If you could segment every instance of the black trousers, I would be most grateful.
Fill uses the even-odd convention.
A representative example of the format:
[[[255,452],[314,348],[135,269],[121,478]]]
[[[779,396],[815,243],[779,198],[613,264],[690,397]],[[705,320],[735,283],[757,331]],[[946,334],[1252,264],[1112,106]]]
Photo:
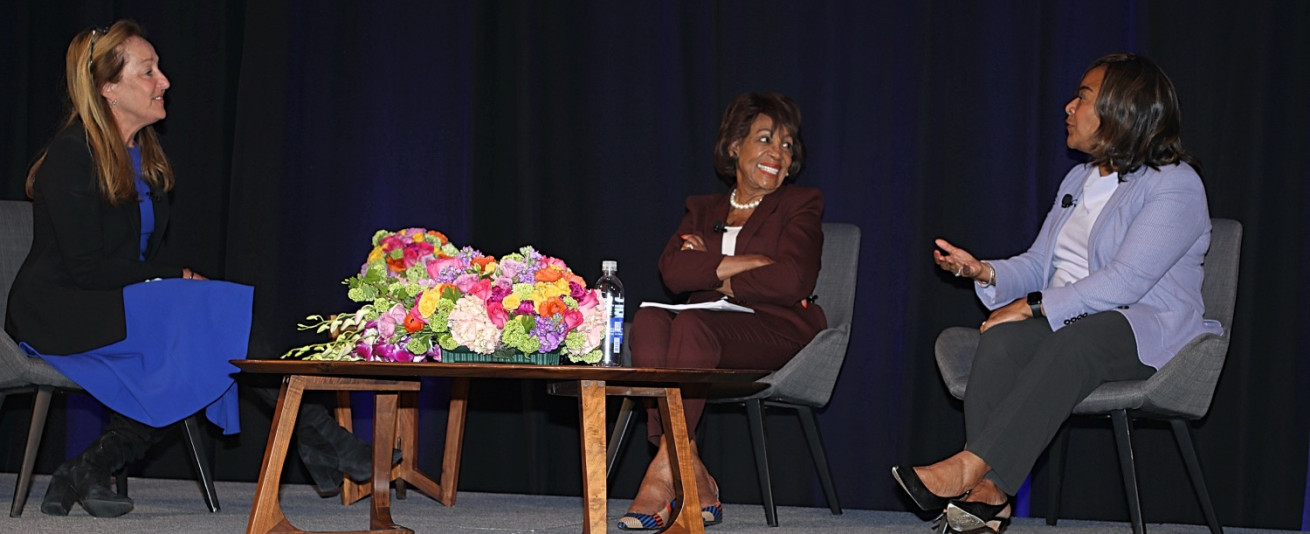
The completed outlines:
[[[1044,318],[1000,324],[988,330],[981,337],[969,379],[964,402],[967,441],[965,449],[981,457],[992,468],[987,477],[1008,495],[1014,495],[1023,483],[1036,460],[1071,413],[1074,406],[1104,382],[1149,378],[1156,370],[1138,361],[1135,337],[1128,322],[1119,312],[1107,311],[1088,316],[1053,333]]]

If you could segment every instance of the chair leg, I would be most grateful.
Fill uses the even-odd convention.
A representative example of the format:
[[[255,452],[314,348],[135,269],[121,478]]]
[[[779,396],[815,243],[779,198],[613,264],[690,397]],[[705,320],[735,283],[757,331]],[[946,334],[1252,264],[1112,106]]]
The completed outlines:
[[[1191,430],[1185,421],[1178,419],[1170,419],[1169,421],[1189,475],[1192,481],[1202,511],[1212,534],[1223,534],[1222,526],[1217,518],[1204,478],[1194,444],[1191,438]]]
[[[1062,480],[1068,446],[1068,440],[1069,429],[1066,421],[1058,431],[1049,449],[1047,466],[1048,472],[1048,498],[1046,520],[1047,525],[1053,526],[1057,525],[1062,499]]]
[[[836,491],[822,439],[819,430],[813,408],[808,406],[796,406],[811,453],[814,464],[819,476],[832,515],[841,515],[842,511]]]
[[[1131,425],[1125,410],[1114,410],[1111,414],[1119,455],[1121,468],[1129,509],[1134,534],[1146,534],[1145,524],[1143,519],[1135,469],[1135,462],[1131,442]]]
[[[768,461],[763,413],[763,404],[761,400],[754,399],[745,401],[747,411],[750,436],[753,446],[762,502],[765,512],[768,525],[772,527],[778,526],[777,511],[771,483],[771,478]]]
[[[194,414],[182,420],[182,427],[186,440],[190,459],[199,480],[205,502],[212,514],[220,511],[220,505],[216,494],[212,469],[209,463],[210,456],[202,438],[198,414]]]
[[[20,517],[25,505],[30,489],[32,474],[36,457],[43,434],[45,424],[54,388],[49,386],[39,386],[36,391],[26,445],[17,483],[11,506],[10,517]]]
[[[607,477],[612,479],[617,461],[622,451],[622,447],[638,415],[638,409],[636,401],[631,397],[624,397],[621,404],[615,424],[608,439],[606,469]]]

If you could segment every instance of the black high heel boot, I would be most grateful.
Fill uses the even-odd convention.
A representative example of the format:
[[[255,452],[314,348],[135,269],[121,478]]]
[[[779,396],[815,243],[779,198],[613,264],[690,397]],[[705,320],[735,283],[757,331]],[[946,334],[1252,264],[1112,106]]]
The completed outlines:
[[[41,506],[42,514],[56,516],[66,516],[76,500],[76,495],[73,489],[69,471],[70,461],[59,466],[52,476]]]
[[[372,446],[340,426],[324,406],[311,402],[303,402],[298,412],[295,431],[298,453],[317,491],[324,494],[330,494],[340,488],[343,482],[343,474],[358,482],[370,481],[372,474]],[[265,386],[253,386],[249,389],[270,406],[276,406],[279,390]],[[394,451],[392,459],[393,463],[400,461],[400,451]]]
[[[341,427],[322,405],[308,403],[302,404],[297,423],[298,438],[297,449],[317,489],[322,493],[328,493],[336,490],[343,484],[343,474],[358,482],[365,482],[372,477],[372,446]]]
[[[80,503],[89,514],[96,517],[116,517],[130,512],[134,506],[132,499],[117,494],[109,486],[110,474],[119,470],[128,462],[140,457],[160,436],[159,430],[113,413],[103,433],[82,453],[61,465],[54,474],[42,504],[42,512],[48,515],[67,515],[74,501]]]

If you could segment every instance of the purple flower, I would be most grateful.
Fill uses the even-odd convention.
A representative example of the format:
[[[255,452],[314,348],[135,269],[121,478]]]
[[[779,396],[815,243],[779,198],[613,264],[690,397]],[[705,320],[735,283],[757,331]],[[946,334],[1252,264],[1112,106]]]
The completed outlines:
[[[580,301],[585,296],[586,288],[579,284],[571,281],[569,284],[570,292],[570,296],[576,301]]]
[[[505,297],[512,293],[512,282],[505,278],[499,278],[491,288],[491,291],[489,301],[499,302],[504,300]]]
[[[388,362],[399,361],[400,353],[407,353],[407,351],[395,344],[383,342],[374,345],[373,349],[374,361],[381,361]]]
[[[556,349],[563,341],[567,333],[568,327],[561,321],[556,321],[551,318],[546,318],[538,316],[536,319],[536,325],[529,334],[540,341],[540,352],[550,352]]]

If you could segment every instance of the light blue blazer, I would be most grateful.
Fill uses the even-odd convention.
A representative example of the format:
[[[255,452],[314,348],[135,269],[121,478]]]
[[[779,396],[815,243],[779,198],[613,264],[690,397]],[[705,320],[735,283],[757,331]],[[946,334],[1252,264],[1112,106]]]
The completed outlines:
[[[1008,259],[990,261],[996,272],[996,285],[986,288],[975,286],[977,295],[988,309],[997,309],[1033,291],[1043,291],[1043,308],[1051,328],[1056,331],[1090,314],[1114,309],[1126,317],[1135,336],[1140,361],[1159,370],[1191,339],[1205,332],[1223,334],[1219,322],[1203,319],[1204,309],[1201,292],[1204,257],[1209,247],[1211,227],[1205,190],[1199,176],[1189,164],[1180,163],[1155,170],[1145,166],[1123,178],[1093,225],[1089,238],[1089,276],[1061,288],[1047,288],[1054,271],[1053,256],[1057,235],[1074,210],[1060,206],[1066,194],[1079,201],[1092,166],[1085,164],[1074,167],[1065,177],[1034,243],[1026,252]]]

